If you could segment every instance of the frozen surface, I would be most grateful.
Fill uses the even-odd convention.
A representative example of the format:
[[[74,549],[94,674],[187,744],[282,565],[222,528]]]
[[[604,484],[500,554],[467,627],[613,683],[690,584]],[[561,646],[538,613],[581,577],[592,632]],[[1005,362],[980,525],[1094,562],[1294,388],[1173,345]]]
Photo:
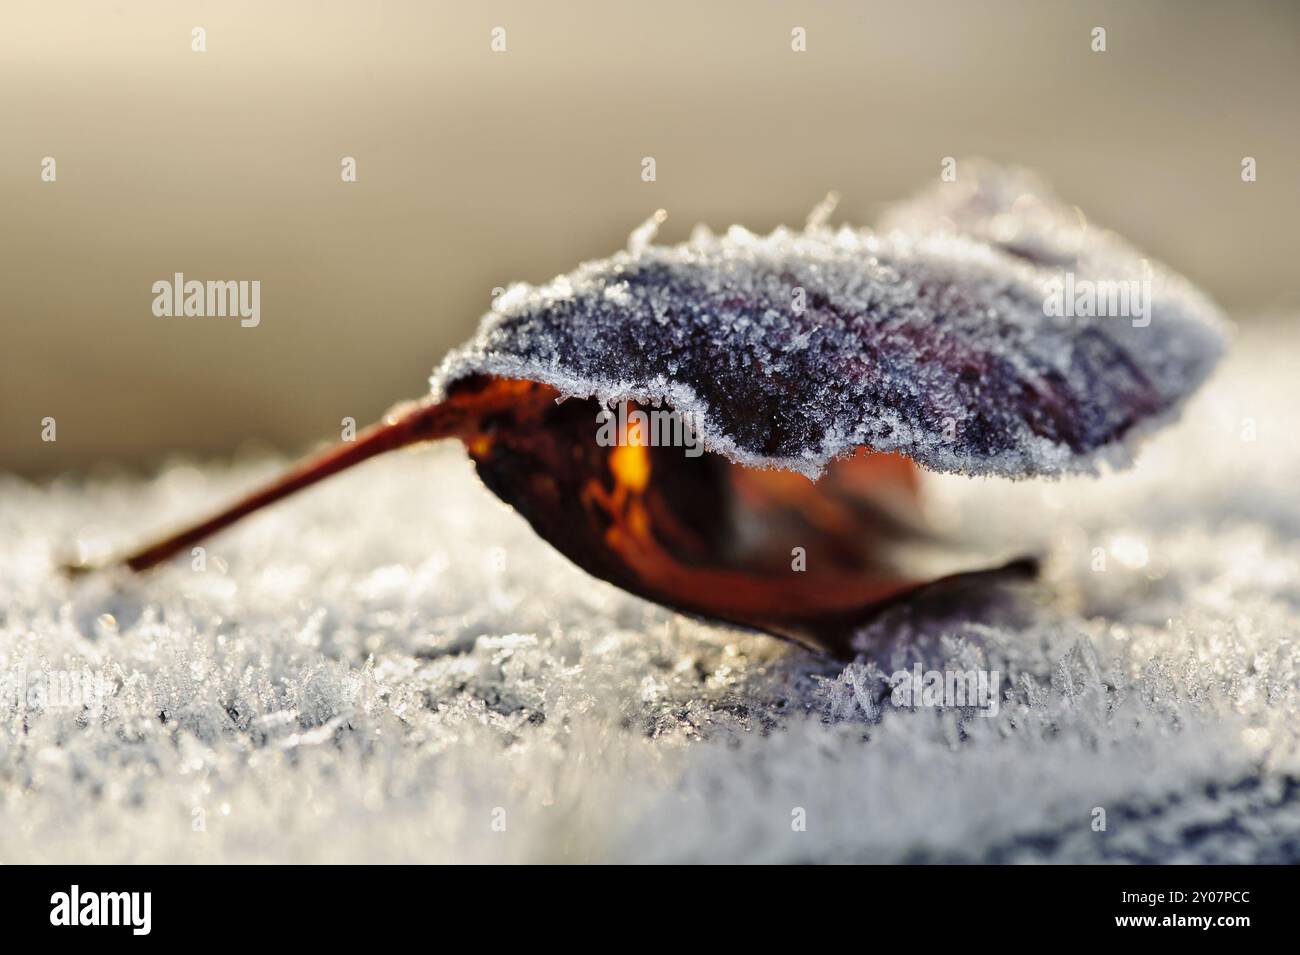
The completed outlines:
[[[183,561],[144,579],[63,581],[49,569],[53,545],[80,537],[93,547],[166,526],[254,483],[278,465],[266,460],[198,469],[177,464],[148,483],[110,472],[42,488],[0,477],[0,672],[39,681],[81,667],[105,677],[107,696],[0,706],[0,861],[691,860],[1300,861],[1300,454],[1293,425],[1300,389],[1293,367],[1300,341],[1294,322],[1246,332],[1225,365],[1174,427],[1151,440],[1130,472],[1050,483],[928,476],[935,513],[959,538],[1048,550],[1044,580],[955,611],[895,612],[863,634],[863,656],[847,668],[770,639],[687,621],[589,578],[557,556],[475,479],[455,445],[376,459],[211,541],[204,572]],[[880,676],[912,663],[1000,669],[1006,698],[997,717],[892,705]],[[806,811],[806,832],[791,830],[796,806]],[[1091,829],[1096,807],[1106,809],[1106,831]]]
[[[1211,371],[1223,348],[1225,327],[1215,306],[1183,279],[1149,260],[1112,233],[1089,225],[1027,173],[971,162],[960,164],[959,178],[891,211],[879,232],[827,226],[828,208],[818,208],[805,231],[778,230],[762,237],[735,226],[720,238],[700,229],[688,244],[652,245],[656,219],[634,232],[627,252],[588,263],[540,288],[517,283],[499,297],[473,340],[448,358],[432,380],[435,395],[466,374],[481,372],[546,382],[566,395],[668,403],[700,422],[706,447],[751,465],[777,466],[816,476],[829,460],[862,446],[904,453],[933,470],[971,474],[1054,475],[1128,463],[1136,440],[1172,416]],[[1080,296],[1106,288],[1118,294],[1084,318]],[[1060,314],[1048,315],[1047,300],[1060,301]]]

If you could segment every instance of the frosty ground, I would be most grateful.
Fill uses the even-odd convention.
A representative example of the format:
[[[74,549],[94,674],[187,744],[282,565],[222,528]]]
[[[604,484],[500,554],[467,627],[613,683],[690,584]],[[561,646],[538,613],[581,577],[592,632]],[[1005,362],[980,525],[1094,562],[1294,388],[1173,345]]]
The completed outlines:
[[[40,486],[0,477],[0,670],[13,688],[88,672],[108,690],[81,701],[8,694],[0,704],[0,862],[701,861],[1300,862],[1300,444],[1295,435],[1300,337],[1293,321],[1247,327],[1224,366],[1175,426],[1149,443],[1130,472],[1056,482],[927,477],[935,518],[959,541],[1047,557],[1038,582],[1001,584],[962,604],[899,606],[862,632],[858,660],[846,666],[769,638],[682,618],[594,580],[564,561],[480,484],[454,444],[378,459],[211,540],[204,572],[185,559],[150,576],[64,580],[52,567],[67,543],[124,544],[203,512],[278,469],[280,460],[169,466],[150,481],[108,470]],[[892,705],[885,677],[920,662],[925,669],[998,669],[1005,696],[997,715]]]

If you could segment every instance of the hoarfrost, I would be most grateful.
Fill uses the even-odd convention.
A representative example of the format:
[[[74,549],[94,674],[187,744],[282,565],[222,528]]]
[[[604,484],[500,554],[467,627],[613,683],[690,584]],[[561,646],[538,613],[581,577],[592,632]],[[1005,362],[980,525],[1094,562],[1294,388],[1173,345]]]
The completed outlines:
[[[91,527],[129,529],[147,512],[160,528],[279,470],[282,464],[170,469],[150,483],[109,476],[37,486],[6,476],[0,483],[0,798],[0,858],[7,862],[691,861],[1300,862],[1300,451],[1291,418],[1300,394],[1291,359],[1300,345],[1294,318],[1287,327],[1245,326],[1240,344],[1179,425],[1150,442],[1141,468],[1099,479],[1012,483],[927,475],[926,494],[957,541],[1046,554],[1046,573],[954,608],[915,602],[888,612],[858,634],[859,657],[846,667],[769,638],[687,620],[584,575],[480,485],[460,449],[449,445],[367,464],[212,539],[205,573],[183,562],[148,576],[65,581],[53,568],[56,549]],[[915,667],[1001,671],[999,713],[895,705],[888,690],[895,671]],[[17,693],[84,669],[107,689],[78,700]],[[506,832],[492,830],[493,808],[505,809]],[[805,810],[806,831],[791,829],[793,808]],[[1094,808],[1106,810],[1106,830],[1092,829]]]
[[[1226,326],[1214,305],[1182,278],[1149,261],[1113,234],[1090,226],[1027,173],[970,162],[962,179],[892,210],[880,231],[829,228],[834,195],[816,208],[802,232],[780,228],[762,237],[735,225],[721,238],[701,229],[680,246],[651,245],[662,211],[633,233],[626,252],[588,263],[544,286],[517,285],[497,301],[471,342],[449,355],[432,379],[435,396],[469,373],[484,373],[543,381],[569,396],[669,404],[699,420],[705,447],[748,465],[790,469],[816,477],[830,460],[861,446],[904,453],[933,470],[972,474],[1055,475],[1129,463],[1135,439],[1167,420],[1209,374],[1223,349]],[[1067,270],[1071,281],[1099,286],[1137,283],[1134,300],[1125,314],[1048,318],[1045,303],[1064,283]]]

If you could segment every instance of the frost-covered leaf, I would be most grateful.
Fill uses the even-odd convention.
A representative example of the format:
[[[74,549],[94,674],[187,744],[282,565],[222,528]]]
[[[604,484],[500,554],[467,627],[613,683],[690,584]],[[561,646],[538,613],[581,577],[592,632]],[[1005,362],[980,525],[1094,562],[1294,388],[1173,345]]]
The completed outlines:
[[[700,229],[689,243],[654,246],[643,229],[629,250],[588,264],[543,286],[516,285],[499,298],[472,341],[447,358],[432,380],[436,396],[467,375],[482,374],[544,382],[565,395],[668,404],[702,421],[706,446],[742,464],[783,468],[817,477],[829,462],[860,447],[899,452],[934,470],[1019,476],[1095,470],[1100,459],[1123,465],[1131,455],[1126,440],[1167,417],[1207,377],[1223,348],[1225,326],[1216,308],[1183,279],[1148,261],[1116,236],[1089,226],[1024,173],[969,163],[961,178],[891,212],[882,231],[827,228],[814,216],[804,232],[781,229],[762,237],[735,226],[719,238]],[[1048,318],[1045,302],[1064,282],[1067,269],[1072,283],[1139,283],[1125,316]]]

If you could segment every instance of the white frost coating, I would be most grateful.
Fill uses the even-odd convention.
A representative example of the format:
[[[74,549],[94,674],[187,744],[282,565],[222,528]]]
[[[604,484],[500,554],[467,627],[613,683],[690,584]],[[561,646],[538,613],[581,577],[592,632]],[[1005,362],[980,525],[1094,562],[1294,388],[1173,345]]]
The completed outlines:
[[[805,231],[819,230],[828,226],[831,218],[840,201],[840,195],[836,192],[832,191],[810,211],[805,224]]]
[[[0,474],[0,677],[101,671],[114,689],[101,706],[0,703],[0,857],[7,863],[770,861],[1300,862],[1300,443],[1293,439],[1300,323],[1290,315],[1284,328],[1244,327],[1240,344],[1180,423],[1150,442],[1141,468],[1096,480],[1016,483],[927,476],[927,495],[959,542],[1048,555],[1047,571],[1022,602],[962,607],[950,617],[891,611],[862,635],[862,658],[845,667],[777,640],[691,621],[592,579],[565,560],[485,489],[455,445],[376,460],[266,511],[208,542],[206,572],[183,559],[148,576],[67,581],[51,567],[51,551],[93,527],[114,529],[116,545],[136,540],[142,513],[161,530],[280,471],[284,463],[170,468],[149,482],[112,475],[38,485]],[[880,676],[920,661],[926,668],[996,667],[1006,699],[996,717],[894,706]],[[806,810],[806,832],[791,830],[793,807]],[[1092,830],[1094,806],[1106,809],[1106,831]],[[505,832],[492,830],[494,807],[505,809]]]
[[[432,379],[434,396],[475,372],[549,383],[566,396],[668,403],[703,422],[705,447],[748,465],[792,469],[816,478],[828,461],[861,446],[904,453],[931,469],[974,474],[1054,475],[1128,464],[1134,440],[1168,420],[1209,373],[1223,350],[1226,326],[1214,305],[1183,279],[1146,260],[1115,236],[1086,225],[1026,174],[967,163],[961,180],[893,211],[881,232],[828,227],[834,197],[815,209],[804,232],[780,228],[763,237],[733,225],[722,238],[698,229],[689,242],[674,246],[650,245],[660,214],[634,232],[627,252],[587,264],[543,286],[516,285],[498,299],[473,340],[447,357]],[[1067,268],[1082,282],[1150,281],[1150,316],[1051,319],[1044,314],[1044,302]]]
[[[666,209],[658,209],[649,219],[630,234],[628,244],[628,252],[635,255],[641,253],[650,246],[658,231],[659,226],[667,219]]]

